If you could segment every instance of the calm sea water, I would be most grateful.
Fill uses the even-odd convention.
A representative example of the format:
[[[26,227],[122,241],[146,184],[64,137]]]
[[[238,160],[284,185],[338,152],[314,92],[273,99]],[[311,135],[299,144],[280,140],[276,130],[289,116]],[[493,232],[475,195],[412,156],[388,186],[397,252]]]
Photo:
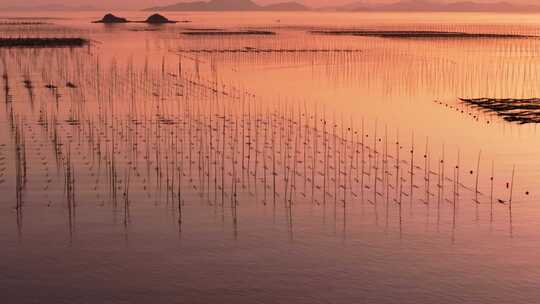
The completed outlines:
[[[9,21],[44,20],[45,25],[0,25],[2,36],[81,36],[92,40],[90,46],[78,49],[0,49],[4,87],[0,119],[0,294],[7,303],[331,303],[536,303],[540,273],[537,223],[540,218],[537,196],[540,148],[536,126],[512,124],[495,115],[462,105],[458,98],[539,98],[539,39],[532,37],[520,39],[417,39],[311,35],[314,29],[419,30],[531,35],[540,34],[539,15],[372,13],[167,13],[169,19],[191,22],[160,26],[142,24],[102,25],[89,22],[101,18],[102,12],[60,13],[1,13]],[[230,30],[262,29],[276,32],[270,36],[187,36],[184,31],[213,29]],[[145,12],[117,13],[135,21],[145,19]]]

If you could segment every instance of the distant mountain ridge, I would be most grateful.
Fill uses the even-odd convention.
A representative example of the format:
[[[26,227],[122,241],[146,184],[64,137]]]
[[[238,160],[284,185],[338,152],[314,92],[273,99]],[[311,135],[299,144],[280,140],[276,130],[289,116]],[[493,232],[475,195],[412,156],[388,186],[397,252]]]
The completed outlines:
[[[305,11],[310,10],[310,8],[297,2],[292,1],[266,5],[260,5],[250,0],[212,0],[208,1],[182,2],[173,5],[153,7],[145,9],[143,11]]]
[[[82,5],[78,6],[76,5],[54,4],[32,5],[19,5],[16,4],[0,8],[6,11],[97,11],[102,9],[98,7],[90,5]]]
[[[534,5],[529,5],[513,4],[509,2],[501,1],[498,2],[482,3],[471,1],[459,1],[446,3],[442,3],[429,0],[403,0],[392,3],[380,4],[367,3],[363,1],[349,4],[344,6],[333,7],[333,10],[342,11],[395,11],[438,12],[540,12],[540,6]]]
[[[497,2],[483,3],[476,2],[473,0],[457,0],[453,2],[444,3],[440,3],[433,0],[396,0],[396,2],[390,3],[378,4],[371,0],[360,0],[344,5],[320,8],[314,9],[293,0],[285,0],[280,3],[265,5],[258,4],[252,0],[195,0],[191,2],[182,2],[170,5],[151,7],[142,10],[145,11],[367,11],[400,11],[405,12],[409,11],[426,12],[540,12],[540,4],[536,5],[514,4],[508,1],[501,0]],[[14,3],[0,7],[0,10],[9,11],[99,11],[104,9],[91,5],[81,5],[59,4],[54,3],[38,5],[28,5]]]
[[[296,2],[290,1],[292,2],[284,2],[273,4],[267,5],[263,7],[264,10],[279,11],[304,11],[311,10],[311,8],[297,2]]]

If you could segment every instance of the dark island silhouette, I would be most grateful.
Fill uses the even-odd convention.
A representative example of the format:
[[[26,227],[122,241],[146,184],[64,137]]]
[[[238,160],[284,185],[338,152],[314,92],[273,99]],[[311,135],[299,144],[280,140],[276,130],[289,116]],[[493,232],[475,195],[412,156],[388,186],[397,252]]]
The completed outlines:
[[[146,19],[145,23],[154,24],[162,24],[173,23],[177,23],[177,21],[174,21],[170,20],[163,16],[159,14],[153,14]]]
[[[169,20],[169,19],[159,14],[154,14],[148,17],[146,20],[142,21],[131,21],[125,18],[116,16],[111,13],[107,13],[101,20],[94,21],[93,23],[115,24],[122,23],[137,23],[160,24],[164,24],[177,23],[178,21]]]
[[[92,22],[95,23],[105,23],[109,24],[116,23],[126,23],[131,22],[126,19],[127,18],[119,17],[118,17],[110,13],[107,14],[100,20]]]

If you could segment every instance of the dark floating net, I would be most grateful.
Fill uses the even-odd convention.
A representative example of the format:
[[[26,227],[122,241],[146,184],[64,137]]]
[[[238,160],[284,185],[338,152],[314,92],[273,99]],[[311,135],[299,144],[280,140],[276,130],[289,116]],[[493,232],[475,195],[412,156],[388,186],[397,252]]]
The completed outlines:
[[[205,31],[187,31],[182,33],[183,35],[198,36],[231,36],[254,35],[276,35],[276,33],[271,31],[254,30],[238,31],[224,31],[220,30],[214,31],[207,30]]]
[[[352,30],[314,30],[309,32],[313,34],[332,35],[359,36],[370,37],[393,38],[441,38],[464,39],[473,39],[484,38],[497,39],[522,38],[520,39],[529,38],[536,38],[534,36],[515,34],[480,33],[453,32],[435,31],[374,31]]]
[[[460,98],[460,100],[466,104],[491,112],[494,112],[505,120],[511,122],[515,122],[521,124],[536,123],[540,123],[540,98],[518,99],[514,99],[508,98],[504,99],[486,98],[471,98],[473,99]]]
[[[85,39],[81,38],[0,38],[0,47],[81,47],[89,43],[89,41]]]

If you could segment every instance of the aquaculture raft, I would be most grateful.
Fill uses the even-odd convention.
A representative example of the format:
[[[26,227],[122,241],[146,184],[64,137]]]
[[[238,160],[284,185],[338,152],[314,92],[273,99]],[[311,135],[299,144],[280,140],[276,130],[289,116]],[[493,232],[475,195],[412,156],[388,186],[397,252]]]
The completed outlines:
[[[459,39],[464,39],[471,38],[476,39],[480,38],[503,39],[515,38],[518,39],[532,38],[536,36],[512,34],[480,33],[452,32],[430,31],[374,31],[352,30],[314,30],[309,33],[316,34],[346,36],[361,36],[368,37],[391,38],[428,38],[432,39],[436,38]]]
[[[86,45],[88,42],[88,40],[81,38],[0,38],[0,47],[80,47]]]
[[[219,30],[221,31],[187,31],[182,33],[183,35],[200,36],[231,36],[252,35],[276,35],[276,33],[271,31],[254,30],[240,31],[223,31]]]
[[[487,111],[493,112],[500,116],[505,120],[511,122],[516,122],[521,124],[534,123],[540,123],[540,98],[519,99],[515,99],[475,98],[470,99],[464,98],[460,98],[461,101],[469,105],[486,110]]]

